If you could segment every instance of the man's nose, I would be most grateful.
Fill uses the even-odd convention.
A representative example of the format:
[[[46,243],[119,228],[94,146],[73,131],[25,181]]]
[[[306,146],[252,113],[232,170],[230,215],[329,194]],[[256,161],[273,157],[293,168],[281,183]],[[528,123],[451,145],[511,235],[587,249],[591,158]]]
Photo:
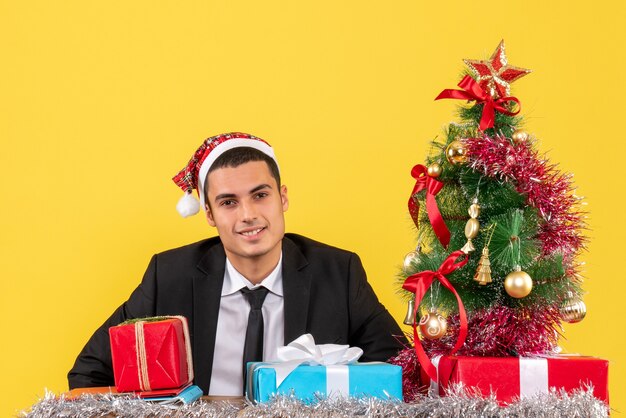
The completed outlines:
[[[255,220],[257,217],[257,212],[255,206],[252,202],[245,201],[240,204],[241,216],[241,220],[245,222],[249,222]]]

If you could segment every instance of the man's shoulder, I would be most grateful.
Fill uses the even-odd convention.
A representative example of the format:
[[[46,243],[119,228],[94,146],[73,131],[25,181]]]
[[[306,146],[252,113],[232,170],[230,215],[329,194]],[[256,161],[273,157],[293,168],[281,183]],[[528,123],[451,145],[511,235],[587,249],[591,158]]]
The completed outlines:
[[[197,259],[201,258],[214,247],[222,245],[218,236],[210,238],[160,252],[156,255],[161,259]]]
[[[298,248],[305,257],[318,256],[323,256],[335,258],[347,258],[356,257],[356,253],[323,243],[301,235],[292,233],[286,233],[285,238]]]

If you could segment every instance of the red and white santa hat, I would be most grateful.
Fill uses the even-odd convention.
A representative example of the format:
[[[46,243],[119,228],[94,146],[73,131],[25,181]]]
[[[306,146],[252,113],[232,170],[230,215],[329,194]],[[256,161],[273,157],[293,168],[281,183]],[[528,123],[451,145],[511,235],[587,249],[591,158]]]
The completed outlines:
[[[210,168],[219,156],[229,150],[240,147],[248,147],[256,149],[271,157],[276,163],[276,158],[272,148],[267,142],[262,139],[249,134],[236,132],[217,135],[206,139],[196,151],[186,166],[172,179],[185,193],[178,203],[176,208],[180,215],[184,217],[192,216],[199,212],[200,207],[205,205],[204,186],[204,182],[208,173]],[[192,194],[195,188],[198,194],[200,202],[194,198]]]

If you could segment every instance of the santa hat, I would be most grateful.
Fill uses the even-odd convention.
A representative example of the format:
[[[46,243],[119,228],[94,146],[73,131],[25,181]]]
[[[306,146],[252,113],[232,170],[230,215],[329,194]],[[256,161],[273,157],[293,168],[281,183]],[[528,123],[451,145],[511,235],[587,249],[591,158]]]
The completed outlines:
[[[196,151],[187,165],[172,179],[185,193],[176,206],[177,210],[181,216],[186,217],[194,215],[199,212],[200,206],[204,207],[205,203],[204,188],[204,182],[208,173],[210,168],[219,156],[225,152],[232,149],[242,147],[248,147],[256,149],[262,152],[277,162],[272,148],[267,142],[262,139],[246,133],[227,133],[211,137],[206,139]],[[192,193],[195,188],[198,194],[200,202],[194,198]]]

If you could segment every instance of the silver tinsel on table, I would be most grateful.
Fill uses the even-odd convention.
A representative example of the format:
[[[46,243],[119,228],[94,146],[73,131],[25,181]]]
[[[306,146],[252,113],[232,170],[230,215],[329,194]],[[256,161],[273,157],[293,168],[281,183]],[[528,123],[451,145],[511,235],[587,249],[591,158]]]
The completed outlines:
[[[61,417],[65,418],[110,417],[150,417],[157,418],[166,417],[181,418],[214,417],[250,418],[263,417],[323,417],[328,418],[369,417],[479,417],[483,418],[498,417],[550,418],[555,417],[608,417],[610,408],[603,402],[593,397],[591,389],[580,390],[572,393],[554,391],[550,393],[521,400],[501,408],[493,397],[484,398],[461,386],[455,386],[447,396],[439,398],[421,397],[413,403],[406,403],[369,398],[361,399],[343,399],[337,400],[321,399],[317,402],[307,405],[289,396],[280,396],[265,404],[254,405],[227,401],[209,402],[197,401],[191,404],[177,407],[169,407],[148,402],[125,395],[86,395],[70,400],[49,393],[29,410],[22,413],[21,417]]]

